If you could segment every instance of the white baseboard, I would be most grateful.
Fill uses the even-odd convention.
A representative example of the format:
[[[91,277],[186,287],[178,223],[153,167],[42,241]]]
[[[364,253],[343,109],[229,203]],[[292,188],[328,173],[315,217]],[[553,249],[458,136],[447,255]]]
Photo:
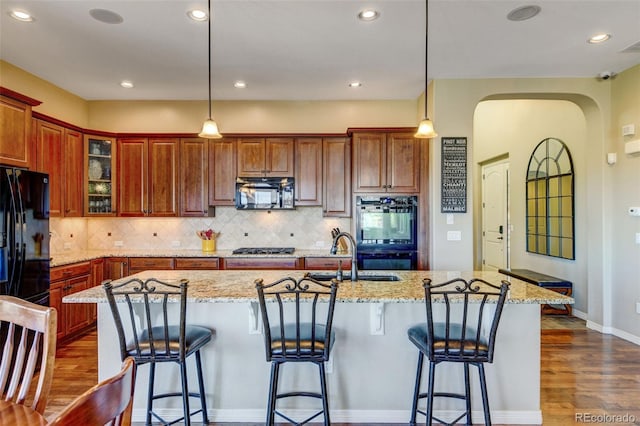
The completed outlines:
[[[603,334],[610,334],[640,346],[640,337],[622,330],[612,327],[606,327],[594,322],[587,320],[586,326],[590,329],[597,331]]]
[[[346,423],[408,423],[410,416],[409,410],[331,410],[331,421]],[[266,414],[264,410],[248,409],[223,409],[219,410],[209,409],[208,416],[210,421],[219,422],[257,423],[264,422]],[[542,424],[542,411],[491,411],[491,419],[493,423],[502,424],[517,424],[538,425]],[[155,411],[165,419],[174,419],[182,416],[182,411],[177,409],[159,409]],[[305,419],[316,412],[312,410],[298,410],[286,410],[286,414],[294,419]],[[146,417],[144,410],[134,410],[132,416],[132,422],[144,422]],[[453,419],[460,413],[445,411],[438,411],[434,414],[441,419]],[[473,411],[472,416],[473,423],[483,423],[483,413],[479,411]],[[200,414],[196,414],[192,420],[197,421],[201,419]],[[419,421],[423,421],[424,417],[419,415]]]

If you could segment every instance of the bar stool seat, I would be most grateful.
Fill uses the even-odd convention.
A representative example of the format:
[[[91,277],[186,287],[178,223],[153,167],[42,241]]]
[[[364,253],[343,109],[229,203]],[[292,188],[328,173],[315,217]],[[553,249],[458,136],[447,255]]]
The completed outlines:
[[[255,280],[263,324],[266,358],[271,364],[271,373],[266,425],[273,426],[276,415],[297,426],[306,424],[322,414],[324,415],[324,425],[330,425],[330,419],[324,362],[328,361],[335,339],[335,333],[332,329],[333,315],[338,285],[335,279],[328,285],[312,279],[306,276],[298,280],[290,277],[283,278],[271,284],[264,284],[262,279]],[[278,386],[280,366],[288,362],[308,362],[318,366],[320,379],[320,392],[296,391],[278,393]],[[302,421],[294,421],[276,407],[277,400],[292,397],[304,397],[321,399],[323,408]],[[324,300],[328,303],[317,303]]]
[[[441,284],[432,284],[430,279],[423,280],[425,294],[427,322],[410,327],[407,332],[409,340],[418,348],[418,361],[410,421],[409,425],[416,425],[416,418],[418,413],[426,416],[426,425],[431,425],[433,420],[448,425],[455,424],[465,416],[467,426],[472,424],[470,381],[470,365],[478,368],[484,412],[485,425],[491,425],[490,413],[484,368],[484,364],[493,362],[495,342],[498,325],[506,298],[509,283],[505,281],[499,286],[487,282],[481,279],[466,280],[458,278]],[[435,392],[435,378],[436,366],[443,362],[459,363],[463,365],[464,375],[464,393],[442,392]],[[436,397],[459,399],[465,401],[465,411],[452,421],[448,422],[434,416],[433,404]],[[423,363],[425,357],[429,360],[428,388],[426,392],[421,392],[421,380]],[[419,399],[427,398],[426,411],[418,409]],[[441,311],[434,315],[434,309]],[[439,320],[434,322],[434,316]]]
[[[150,278],[145,281],[135,278],[116,285],[108,281],[102,282],[114,319],[119,339],[121,356],[123,360],[129,356],[133,358],[137,365],[150,364],[146,417],[146,425],[150,425],[153,417],[166,426],[183,421],[186,426],[191,425],[191,416],[201,413],[204,425],[208,423],[208,418],[202,370],[200,349],[212,340],[213,331],[205,327],[186,324],[186,301],[188,281],[183,279],[177,285]],[[179,392],[170,392],[159,394],[154,393],[155,371],[156,363],[173,362],[179,365],[180,371],[181,388]],[[153,411],[153,401],[171,397],[182,398],[183,416],[173,421],[166,420]],[[199,393],[189,392],[186,361],[190,355],[195,355]],[[170,316],[168,309],[168,300],[179,298],[179,314]],[[118,301],[125,301],[127,305],[126,327],[118,307]],[[198,398],[200,402],[200,409],[191,412],[189,398]],[[151,320],[157,316],[159,320]]]

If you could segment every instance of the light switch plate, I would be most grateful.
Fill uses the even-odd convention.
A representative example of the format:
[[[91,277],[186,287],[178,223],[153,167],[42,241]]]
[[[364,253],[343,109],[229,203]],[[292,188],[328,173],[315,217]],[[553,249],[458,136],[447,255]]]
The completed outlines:
[[[123,241],[117,240],[119,241],[114,241],[114,246],[117,247],[123,247]]]
[[[628,136],[635,135],[635,125],[633,124],[629,124],[627,125],[623,125],[622,128],[622,135],[624,136]]]

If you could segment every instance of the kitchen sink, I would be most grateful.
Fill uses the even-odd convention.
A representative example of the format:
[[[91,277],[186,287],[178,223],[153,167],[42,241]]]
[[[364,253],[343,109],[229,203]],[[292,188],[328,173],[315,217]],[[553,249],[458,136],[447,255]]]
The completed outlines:
[[[400,281],[400,278],[398,276],[387,274],[364,274],[360,273],[358,277],[358,281]],[[330,281],[331,279],[336,277],[336,273],[309,273],[308,275],[309,277],[318,281]],[[350,279],[350,274],[344,274],[342,279],[346,281]]]

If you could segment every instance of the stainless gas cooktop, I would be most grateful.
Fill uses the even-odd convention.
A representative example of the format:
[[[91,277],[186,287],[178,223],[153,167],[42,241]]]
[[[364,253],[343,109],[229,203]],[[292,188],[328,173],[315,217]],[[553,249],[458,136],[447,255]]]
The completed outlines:
[[[250,254],[254,255],[277,254],[293,254],[295,250],[293,247],[259,247],[255,248],[249,247],[245,247],[236,249],[231,253],[236,254]]]

